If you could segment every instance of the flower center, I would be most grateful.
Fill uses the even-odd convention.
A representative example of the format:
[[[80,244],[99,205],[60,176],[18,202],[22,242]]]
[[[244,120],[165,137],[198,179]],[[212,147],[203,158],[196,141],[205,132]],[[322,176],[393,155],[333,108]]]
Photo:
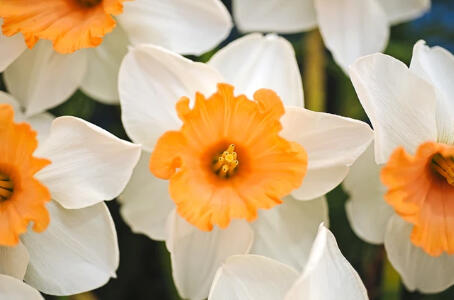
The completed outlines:
[[[95,6],[101,3],[103,1],[101,0],[76,0],[77,3],[84,7],[90,8]]]
[[[0,174],[0,202],[6,201],[6,200],[10,199],[13,193],[14,189],[14,184],[10,177],[8,175],[1,173]]]
[[[215,174],[222,178],[228,178],[234,175],[237,169],[239,164],[237,152],[236,154],[235,149],[235,144],[230,144],[226,150],[219,154],[214,157],[212,165],[212,169]]]
[[[445,157],[439,153],[436,154],[432,156],[431,167],[433,171],[445,178],[448,183],[452,186],[454,186],[454,157],[450,156],[449,157]]]

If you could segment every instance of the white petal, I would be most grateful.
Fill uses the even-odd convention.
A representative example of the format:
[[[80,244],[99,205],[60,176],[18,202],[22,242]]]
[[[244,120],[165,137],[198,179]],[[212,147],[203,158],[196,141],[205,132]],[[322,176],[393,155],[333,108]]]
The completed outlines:
[[[0,274],[3,274],[11,276],[21,280],[23,280],[24,276],[26,272],[29,261],[29,255],[27,250],[25,246],[21,242],[16,246],[12,247],[0,246]],[[0,299],[2,295],[0,291]]]
[[[13,63],[8,67],[4,74],[5,83],[9,91],[26,109],[26,114],[31,115],[45,111],[62,103],[74,93],[81,82],[85,72],[86,63],[85,51],[79,51],[73,54],[69,54],[65,55],[57,53],[53,50],[51,43],[47,41],[39,41],[32,50],[27,50]]]
[[[199,55],[213,48],[228,36],[232,26],[231,18],[227,10],[220,0],[215,0],[136,0],[132,2],[124,3],[124,12],[118,18],[120,23],[128,34],[131,41],[134,45],[147,43],[159,45],[178,53]]]
[[[259,89],[266,88],[274,90],[280,97],[285,105],[303,106],[304,100],[301,77],[293,48],[291,44],[285,39],[273,34],[263,36],[260,34],[251,34],[234,41],[216,53],[208,63],[218,70],[224,77],[227,82],[235,86],[237,93],[244,93],[252,99],[253,94]]]
[[[128,184],[123,192],[118,199],[122,204],[121,209],[121,214],[123,218],[135,233],[142,233],[155,240],[165,240],[167,236],[166,226],[168,217],[171,212],[176,206],[169,196],[168,187],[168,181],[159,179],[153,176],[150,171],[149,166],[150,153],[142,151],[142,155],[138,163]]]
[[[348,168],[366,149],[370,143],[373,137],[372,129],[366,123],[356,120],[326,113],[315,112],[299,107],[286,107],[286,112],[282,120],[283,127],[282,136],[291,141],[297,142],[304,147],[308,154],[308,170],[301,187],[293,192],[292,195],[300,200],[314,199],[328,192],[337,186],[344,179],[348,172]]]
[[[431,4],[431,0],[377,0],[384,9],[387,15],[389,22],[393,24],[409,21],[413,19],[417,18],[430,9]]]
[[[437,293],[442,291],[454,284],[454,256],[445,253],[438,257],[434,257],[427,254],[420,248],[413,245],[410,239],[412,229],[412,225],[395,214],[390,220],[387,227],[385,237],[385,247],[388,257],[393,266],[400,274],[404,283],[408,290],[412,291],[417,290],[426,293]]]
[[[6,275],[0,274],[0,298],[6,300],[10,299],[21,300],[44,300],[44,299],[39,292],[30,286],[26,284],[22,281]]]
[[[265,1],[261,0],[233,0],[233,11],[236,23],[238,27],[241,31],[258,31],[267,32],[294,33],[311,29],[315,27],[317,23],[313,0],[269,0]]]
[[[384,201],[384,196],[386,189],[382,184],[380,180],[380,172],[381,168],[375,163],[374,157],[373,144],[371,144],[368,149],[355,163],[351,168],[348,175],[343,183],[343,187],[349,195],[349,199],[346,204],[346,210],[349,222],[354,232],[361,238],[370,243],[377,244],[382,244],[384,240],[386,225],[393,213],[393,209]]]
[[[11,37],[4,36],[0,31],[0,72],[2,72],[16,59],[21,55],[26,48],[26,45],[23,38],[22,34],[17,34]],[[0,19],[0,29],[3,24],[3,19]]]
[[[151,152],[157,139],[166,131],[178,129],[181,123],[177,116],[175,105],[182,96],[193,98],[197,90],[208,96],[216,90],[216,84],[223,81],[221,75],[215,70],[205,64],[193,62],[181,56],[161,48],[148,45],[132,48],[123,61],[119,76],[119,90],[122,109],[122,120],[129,137],[134,141],[143,145],[144,149]]]
[[[170,235],[166,245],[171,253],[172,271],[175,284],[179,293],[182,298],[195,300],[204,299],[208,296],[210,286],[217,270],[225,259],[232,255],[248,253],[253,240],[253,231],[247,222],[242,220],[232,221],[228,228],[224,230],[216,228],[209,232],[204,232],[184,220],[174,212],[170,228]]]
[[[384,50],[389,38],[389,28],[386,15],[382,7],[374,0],[315,0],[315,4],[320,30],[326,46],[332,53],[336,62],[346,71],[349,65],[354,62],[357,58],[367,54],[370,54]]]
[[[119,102],[118,89],[118,74],[123,57],[127,54],[127,48],[129,43],[128,38],[121,26],[117,26],[113,32],[106,35],[101,45],[95,48],[87,50],[87,70],[81,84],[82,91],[93,98],[107,104],[116,104]]]
[[[320,168],[340,165],[351,166],[354,162],[367,148],[373,138],[373,132],[367,123],[353,119],[322,112],[315,112],[299,107],[286,107],[286,112],[281,121],[283,125],[282,136],[288,140],[295,141],[302,145],[308,153],[310,168]]]
[[[368,300],[367,292],[358,274],[342,254],[337,245],[335,238],[327,228],[321,225],[312,249],[306,269],[290,290],[284,300],[316,299],[320,300],[345,299]]]
[[[315,197],[319,197],[329,192],[339,185],[342,181],[347,175],[349,171],[349,167],[343,166],[336,166],[334,167],[322,168],[310,170],[309,169],[303,180],[303,184],[298,188],[292,191],[291,195],[296,199],[305,201],[313,199]]]
[[[454,93],[454,87],[452,83],[452,78],[454,78],[454,56],[446,50],[440,47],[436,47],[430,48],[426,46],[424,41],[419,41],[414,47],[410,69],[428,81],[436,88],[437,98],[437,119],[438,141],[448,144],[454,144],[454,100],[452,97]]]
[[[140,146],[121,140],[104,130],[83,120],[72,117],[59,117],[53,123],[49,137],[44,143],[40,144],[35,156],[49,159],[52,163],[35,176],[48,187],[54,199],[66,208],[77,208],[86,207],[105,200],[111,200],[120,194],[126,185],[140,156]]]
[[[48,205],[51,221],[49,227],[42,233],[36,233],[30,230],[20,238],[30,253],[30,263],[24,280],[46,294],[61,295],[69,295],[94,289],[103,285],[108,281],[110,277],[114,277],[119,261],[119,254],[114,224],[106,205],[102,203],[86,208],[74,210],[65,209],[52,200]]]
[[[361,103],[373,124],[375,135],[375,151],[376,163],[381,164],[387,162],[389,155],[400,145],[412,154],[423,141],[436,140],[437,134],[435,117],[436,103],[436,97],[434,89],[430,84],[413,73],[401,62],[389,56],[381,54],[375,54],[358,59],[350,68],[350,76]]]
[[[258,212],[259,216],[256,221],[251,224],[254,230],[254,242],[252,247],[250,253],[262,255],[279,261],[301,271],[305,265],[309,257],[309,253],[321,222],[328,222],[328,206],[325,198],[320,198],[304,202],[293,199],[291,196],[287,196],[282,204],[271,209]]]
[[[299,273],[286,265],[263,256],[251,255],[236,255],[227,259],[226,261],[217,272],[209,295],[208,300],[249,300],[253,299],[268,300],[281,300],[297,278]]]

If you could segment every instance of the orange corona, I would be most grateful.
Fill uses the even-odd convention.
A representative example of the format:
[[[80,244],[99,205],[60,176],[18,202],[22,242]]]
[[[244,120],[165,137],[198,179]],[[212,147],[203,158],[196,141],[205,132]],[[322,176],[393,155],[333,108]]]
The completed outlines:
[[[414,225],[411,237],[413,244],[420,247],[429,255],[438,256],[445,252],[449,254],[454,254],[454,147],[434,142],[426,142],[419,146],[414,156],[407,154],[403,148],[396,149],[391,156],[389,161],[382,171],[381,175],[382,181],[388,188],[385,198],[388,202],[402,218]]]
[[[19,235],[25,232],[30,222],[33,222],[33,229],[38,232],[42,231],[49,225],[49,214],[44,204],[51,199],[48,189],[35,179],[34,175],[51,162],[47,160],[34,157],[32,156],[38,145],[35,132],[25,123],[17,124],[13,122],[14,114],[13,109],[10,105],[0,104],[0,223],[0,245],[10,246],[15,245],[19,242]]]
[[[112,15],[117,15],[122,13],[123,7],[122,3],[129,0],[2,0],[0,3],[0,17],[4,19],[2,30],[3,34],[7,36],[11,36],[18,33],[22,33],[29,48],[32,48],[39,39],[51,40],[55,50],[60,53],[71,53],[82,48],[88,48],[95,47],[101,44],[104,35],[112,31],[117,24]]]
[[[179,131],[168,131],[158,140],[150,160],[150,170],[156,177],[170,180],[169,193],[177,207],[177,212],[190,223],[205,231],[212,230],[214,224],[222,228],[227,227],[231,219],[238,218],[253,221],[257,216],[257,209],[268,209],[281,203],[281,198],[300,186],[307,169],[307,155],[303,147],[296,143],[288,141],[278,135],[282,128],[279,120],[284,113],[284,107],[279,97],[271,90],[261,89],[254,94],[254,102],[243,95],[234,96],[233,87],[227,84],[219,84],[217,92],[207,99],[200,93],[196,94],[194,106],[190,108],[190,100],[184,96],[177,104],[177,112],[183,124]]]

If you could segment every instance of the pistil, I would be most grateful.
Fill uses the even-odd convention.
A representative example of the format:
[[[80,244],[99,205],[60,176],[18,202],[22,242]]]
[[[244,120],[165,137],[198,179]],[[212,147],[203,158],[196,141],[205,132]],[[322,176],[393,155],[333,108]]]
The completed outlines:
[[[0,202],[3,201],[10,199],[13,193],[14,188],[14,184],[10,177],[2,173],[0,173]]]
[[[239,164],[237,152],[236,154],[235,149],[235,144],[230,144],[227,149],[220,154],[216,156],[213,162],[213,170],[219,177],[224,178],[228,178],[234,175],[237,169]]]
[[[446,179],[447,182],[452,186],[454,186],[454,157],[445,157],[439,153],[437,153],[432,157],[432,161],[431,166],[434,171]]]

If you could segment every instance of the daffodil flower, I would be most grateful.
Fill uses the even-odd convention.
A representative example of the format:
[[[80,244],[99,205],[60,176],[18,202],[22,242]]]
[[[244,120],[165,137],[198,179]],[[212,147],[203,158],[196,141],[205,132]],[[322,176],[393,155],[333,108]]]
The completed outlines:
[[[195,1],[175,0],[43,0],[36,1],[19,0],[1,0],[0,5],[0,24],[3,32],[0,36],[0,71],[5,70],[4,79],[9,92],[25,107],[28,116],[41,112],[60,104],[80,87],[89,96],[105,103],[112,104],[118,103],[117,84],[118,69],[128,46],[143,43],[150,43],[162,46],[179,53],[198,55],[214,47],[227,36],[232,25],[229,13],[219,0],[199,0]]]
[[[373,137],[370,127],[362,122],[325,113],[313,112],[302,108],[303,98],[301,79],[292,46],[284,39],[273,35],[252,34],[235,41],[216,53],[207,64],[197,63],[159,47],[145,45],[131,48],[120,69],[119,86],[123,123],[130,138],[143,146],[142,157],[125,192],[121,195],[122,215],[135,232],[143,233],[155,240],[165,240],[171,255],[173,276],[180,295],[185,298],[196,299],[206,298],[216,270],[224,260],[231,255],[251,253],[264,255],[288,264],[298,270],[304,266],[319,224],[327,219],[326,201],[321,197],[340,183],[346,175],[350,166],[367,147]]]
[[[266,257],[255,255],[238,255],[230,257],[218,270],[209,294],[208,300],[246,300],[250,299],[273,300],[322,300],[343,299],[368,300],[367,292],[358,274],[342,254],[338,247],[334,236],[325,226],[321,225],[311,250],[307,265],[302,273],[284,264]]]
[[[375,164],[372,149],[359,160],[346,181],[345,186],[352,196],[347,207],[352,226],[359,235],[368,241],[376,243],[384,243],[390,261],[402,277],[403,281],[409,290],[418,290],[428,293],[440,292],[454,283],[454,187],[452,183],[454,160],[454,103],[451,98],[453,92],[454,56],[441,47],[428,48],[422,40],[415,45],[410,68],[401,62],[387,55],[376,54],[360,58],[351,68],[351,77],[361,102],[373,125],[375,134]]]
[[[30,118],[25,117],[12,97],[2,92],[0,98],[0,209],[2,224],[0,228],[0,273],[12,276],[47,294],[64,295],[79,293],[96,288],[106,283],[115,273],[119,258],[115,227],[109,212],[103,201],[113,199],[122,191],[130,177],[140,155],[140,146],[120,140],[109,133],[89,123],[75,117],[61,117],[55,119],[48,114],[40,114]]]
[[[23,281],[7,275],[0,274],[0,297],[4,299],[15,299],[38,300],[45,300],[38,291],[25,283]]]
[[[390,25],[408,21],[418,17],[430,8],[431,0],[286,0],[233,0],[233,11],[236,23],[242,31],[257,31],[287,33],[292,33],[310,30],[318,26],[326,46],[332,53],[335,60],[344,70],[348,71],[348,66],[361,56],[383,51],[388,43]]]

